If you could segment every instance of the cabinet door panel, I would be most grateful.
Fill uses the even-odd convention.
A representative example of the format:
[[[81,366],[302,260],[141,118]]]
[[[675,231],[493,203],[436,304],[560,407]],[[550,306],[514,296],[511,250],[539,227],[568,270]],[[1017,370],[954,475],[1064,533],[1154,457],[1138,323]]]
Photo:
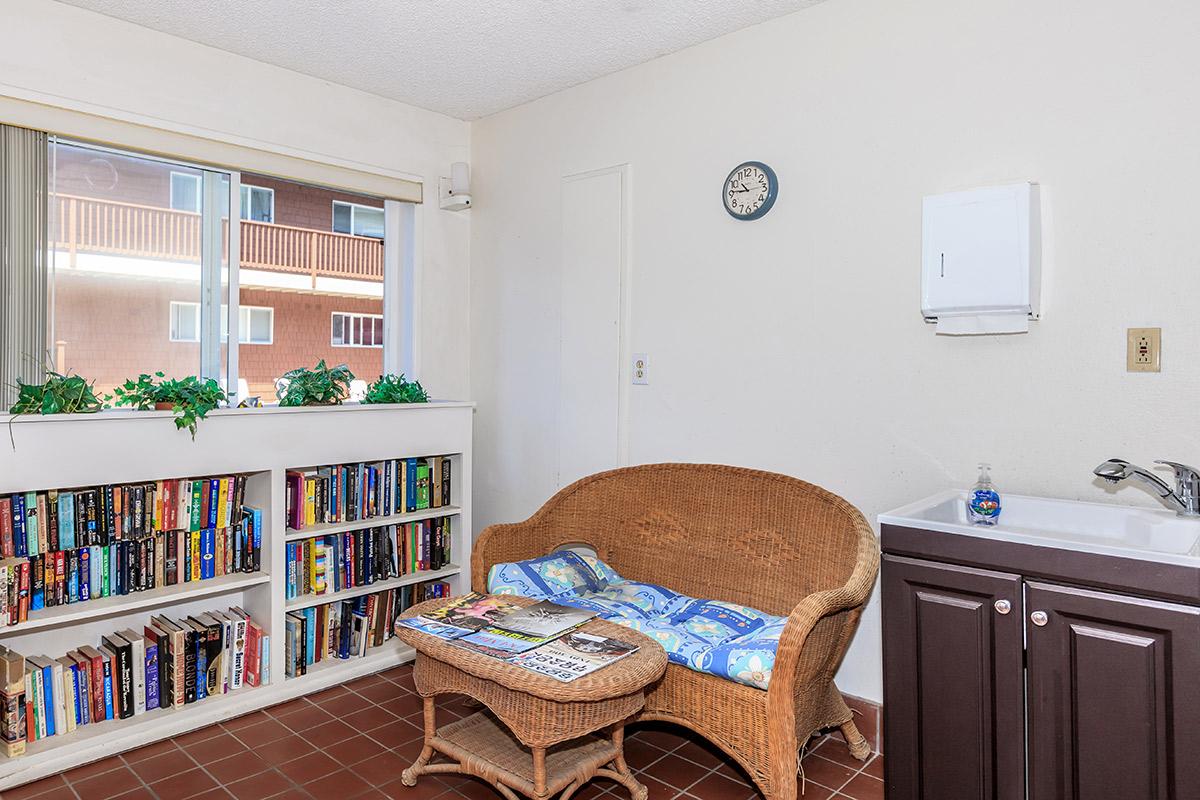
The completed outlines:
[[[1021,800],[1024,795],[1024,731],[1021,579],[1015,575],[884,555],[882,575],[884,670],[885,781],[889,800]],[[996,601],[1008,601],[1012,610],[1006,615],[996,610]]]
[[[1031,582],[1026,585],[1027,609],[1047,614],[1045,626],[1028,624],[1029,756],[1030,800],[1137,798],[1141,800],[1189,800],[1200,797],[1200,769],[1196,765],[1200,737],[1200,609],[1073,588]]]

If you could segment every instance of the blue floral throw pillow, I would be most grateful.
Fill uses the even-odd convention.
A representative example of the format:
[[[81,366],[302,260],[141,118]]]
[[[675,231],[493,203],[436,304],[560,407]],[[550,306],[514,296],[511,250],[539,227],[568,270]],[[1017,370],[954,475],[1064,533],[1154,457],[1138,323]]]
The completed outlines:
[[[489,591],[494,594],[513,594],[539,599],[553,599],[585,592],[597,591],[601,586],[593,569],[580,555],[572,551],[563,550],[543,557],[515,563],[495,564],[489,572],[488,583]]]

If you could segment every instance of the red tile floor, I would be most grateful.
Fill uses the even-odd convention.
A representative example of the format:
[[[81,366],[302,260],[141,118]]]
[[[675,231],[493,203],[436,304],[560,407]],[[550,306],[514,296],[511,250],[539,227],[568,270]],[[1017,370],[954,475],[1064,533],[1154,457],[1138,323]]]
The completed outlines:
[[[403,787],[398,777],[421,750],[421,699],[414,693],[410,666],[404,666],[104,760],[1,793],[0,800],[185,800],[228,800],[378,800],[386,797],[407,800],[494,800],[501,796],[483,782],[459,776],[423,776],[414,788]],[[760,797],[741,771],[709,745],[680,728],[662,725],[631,727],[626,744],[627,760],[650,790],[650,800],[752,800]],[[863,764],[850,758],[842,741],[828,737],[818,742],[804,760],[807,788],[802,800],[882,800],[882,756]],[[624,800],[629,794],[612,782],[597,781],[574,796],[580,800]],[[439,718],[472,712],[459,701],[439,704]]]

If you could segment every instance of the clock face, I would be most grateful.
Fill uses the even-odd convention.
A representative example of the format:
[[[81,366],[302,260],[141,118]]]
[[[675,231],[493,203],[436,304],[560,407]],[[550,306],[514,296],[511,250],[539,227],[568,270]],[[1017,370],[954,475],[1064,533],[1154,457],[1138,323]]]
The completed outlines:
[[[730,215],[739,220],[752,220],[760,218],[769,211],[776,199],[778,190],[778,180],[773,170],[768,166],[760,162],[750,161],[737,166],[726,179],[723,189],[723,201],[726,209]]]

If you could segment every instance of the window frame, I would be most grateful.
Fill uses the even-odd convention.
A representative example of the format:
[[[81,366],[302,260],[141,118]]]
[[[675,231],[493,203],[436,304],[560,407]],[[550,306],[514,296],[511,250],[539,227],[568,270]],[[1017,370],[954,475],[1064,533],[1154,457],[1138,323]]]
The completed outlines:
[[[275,224],[276,209],[275,200],[275,189],[270,187],[265,187],[254,184],[240,183],[240,190],[246,194],[242,199],[240,211],[243,214],[249,214],[252,207],[252,195],[255,190],[269,193],[270,201],[270,220],[253,220],[246,216],[239,217],[244,221],[257,222],[263,224]]]
[[[274,344],[274,307],[238,304],[239,319],[238,324],[238,346],[246,345],[267,346]],[[168,341],[174,343],[189,343],[198,344],[202,326],[200,320],[200,301],[170,300],[168,310]],[[196,311],[195,338],[178,338],[173,328],[174,318],[174,309],[180,306],[193,307]],[[266,341],[241,340],[242,332],[250,333],[250,313],[255,311],[268,311],[270,322],[269,328],[270,338]],[[229,308],[228,304],[221,304],[222,325],[221,340],[223,344],[228,344],[228,330]],[[243,327],[242,311],[246,312],[246,323]]]
[[[340,348],[371,349],[383,348],[386,341],[386,328],[382,332],[381,337],[384,341],[378,344],[344,343],[339,344],[334,342],[332,326],[334,317],[339,316],[354,318],[365,320],[370,319],[373,324],[375,320],[379,320],[382,328],[385,324],[386,314],[377,314],[370,312],[359,312],[334,310],[330,312],[330,347]]]
[[[203,203],[203,176],[171,169],[169,174],[168,205],[171,210],[186,213],[201,214]],[[192,181],[194,190],[194,209],[186,209],[178,208],[175,204],[175,182],[177,178],[185,178]],[[142,157],[142,156],[130,153],[135,157]]]
[[[386,241],[387,235],[387,219],[386,200],[383,208],[336,199],[331,201],[331,232]],[[380,237],[354,233],[356,213],[360,210],[381,213],[384,217],[384,235]],[[350,232],[336,230],[336,210],[339,205],[349,207],[351,214]]]

